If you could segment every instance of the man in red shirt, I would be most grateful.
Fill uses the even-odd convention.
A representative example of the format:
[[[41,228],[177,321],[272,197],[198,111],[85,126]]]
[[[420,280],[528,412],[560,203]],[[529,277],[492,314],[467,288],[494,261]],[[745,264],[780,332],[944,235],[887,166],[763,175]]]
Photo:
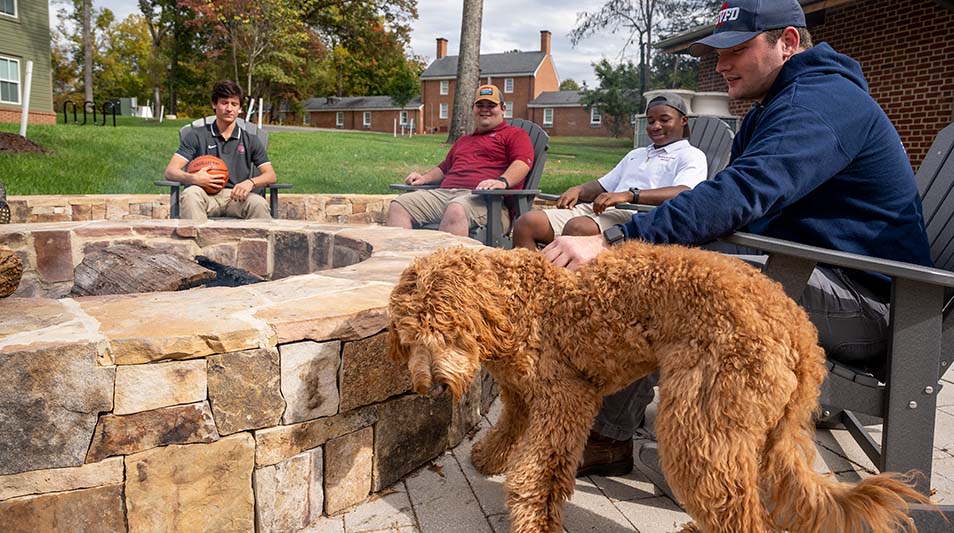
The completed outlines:
[[[439,223],[439,229],[457,235],[467,236],[471,226],[487,224],[486,203],[478,196],[471,193],[475,189],[520,189],[533,163],[534,150],[529,136],[523,129],[506,124],[503,117],[505,109],[498,88],[492,85],[484,85],[478,88],[472,108],[473,118],[476,128],[473,133],[460,138],[453,146],[442,163],[425,173],[411,172],[404,181],[410,185],[440,184],[440,188],[415,191],[400,195],[390,203],[385,225],[408,228],[429,223]],[[509,213],[504,209],[502,222],[505,229],[509,227]]]

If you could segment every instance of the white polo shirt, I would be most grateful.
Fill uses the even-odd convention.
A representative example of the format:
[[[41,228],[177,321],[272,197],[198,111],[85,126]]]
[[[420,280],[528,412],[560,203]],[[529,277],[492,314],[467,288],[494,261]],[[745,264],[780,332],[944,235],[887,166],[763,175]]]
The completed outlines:
[[[659,148],[650,145],[632,150],[619,162],[615,168],[598,180],[606,192],[622,192],[634,187],[644,190],[655,189],[663,187],[683,185],[690,189],[707,178],[707,159],[702,151],[690,145],[688,141],[684,139]]]

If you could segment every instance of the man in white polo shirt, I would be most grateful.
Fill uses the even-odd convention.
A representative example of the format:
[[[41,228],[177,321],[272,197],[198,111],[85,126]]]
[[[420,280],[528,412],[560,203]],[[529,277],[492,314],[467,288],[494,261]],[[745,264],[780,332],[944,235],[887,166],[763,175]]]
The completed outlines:
[[[610,227],[630,221],[633,213],[628,210],[619,210],[612,206],[621,203],[639,203],[657,205],[707,179],[707,163],[705,154],[688,143],[689,131],[686,105],[678,94],[664,93],[652,98],[647,105],[647,132],[652,144],[630,151],[614,169],[599,179],[569,189],[557,199],[556,209],[528,212],[515,222],[513,237],[514,246],[536,250],[539,244],[548,244],[559,235],[597,235]]]

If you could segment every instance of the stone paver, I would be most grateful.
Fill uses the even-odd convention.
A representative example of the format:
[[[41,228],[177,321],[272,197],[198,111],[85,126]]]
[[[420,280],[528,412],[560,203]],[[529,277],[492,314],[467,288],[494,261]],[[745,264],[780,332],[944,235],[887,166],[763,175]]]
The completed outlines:
[[[480,430],[473,438],[466,438],[454,449],[390,488],[394,492],[360,505],[341,517],[321,522],[326,528],[306,530],[334,533],[429,533],[482,532],[505,533],[509,531],[509,519],[504,502],[503,487],[504,475],[486,477],[476,472],[470,462],[470,449],[500,417],[501,405],[499,399],[483,417]],[[592,477],[578,480],[573,496],[564,508],[565,533],[604,532],[630,532],[651,533],[675,531],[691,520],[674,501],[663,495],[638,471],[624,477]],[[856,482],[875,473],[873,465],[844,430],[819,430],[815,437],[818,453],[815,464],[817,471],[834,473],[840,481]],[[938,412],[934,468],[931,484],[935,490],[934,501],[943,504],[954,504],[954,442],[954,394],[945,394],[947,390],[954,391],[954,383],[948,382],[939,400],[946,404]],[[647,414],[650,425],[654,419],[655,409],[652,405]]]

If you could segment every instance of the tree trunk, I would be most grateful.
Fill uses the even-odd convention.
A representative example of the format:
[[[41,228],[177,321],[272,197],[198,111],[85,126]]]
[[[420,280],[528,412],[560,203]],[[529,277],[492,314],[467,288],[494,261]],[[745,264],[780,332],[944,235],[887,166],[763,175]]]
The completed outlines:
[[[237,84],[240,78],[239,73],[237,51],[237,38],[235,35],[235,30],[233,27],[231,39],[232,49],[232,55],[234,71],[234,80]]]
[[[93,45],[92,40],[92,27],[91,20],[92,0],[83,0],[82,9],[82,28],[84,47],[84,69],[85,101],[93,101],[94,96],[93,91],[92,64],[93,62],[92,49]]]
[[[479,64],[480,39],[482,16],[482,0],[464,0],[457,74],[457,83],[455,92],[453,113],[447,142],[452,143],[461,137],[471,132],[473,127],[471,110],[475,93],[479,84],[480,69]]]

